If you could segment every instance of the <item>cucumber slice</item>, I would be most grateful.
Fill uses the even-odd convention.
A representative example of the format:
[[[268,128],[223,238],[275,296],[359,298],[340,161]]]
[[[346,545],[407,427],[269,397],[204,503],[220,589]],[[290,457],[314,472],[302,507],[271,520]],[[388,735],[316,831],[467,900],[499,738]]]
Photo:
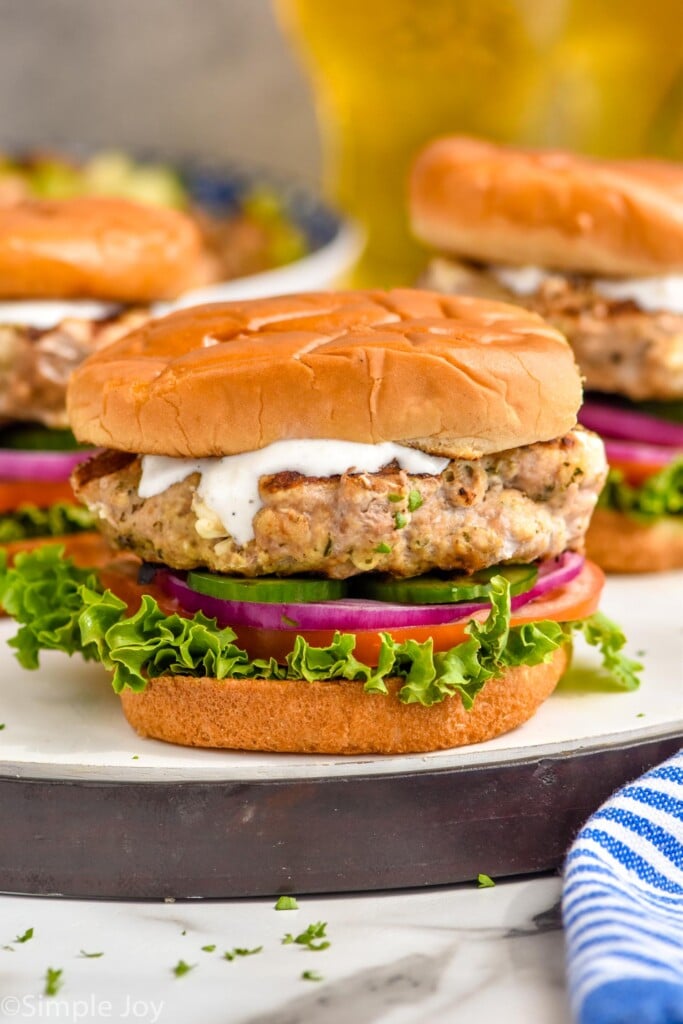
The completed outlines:
[[[495,575],[502,575],[509,581],[512,596],[526,592],[534,586],[538,572],[536,565],[511,565],[490,567],[471,574],[455,574],[448,576],[427,575],[406,579],[377,576],[357,579],[355,583],[358,596],[387,602],[412,605],[445,604],[489,598],[489,582]]]
[[[347,593],[347,586],[344,580],[336,580],[299,577],[275,577],[243,578],[224,576],[212,573],[191,571],[187,578],[187,585],[196,592],[228,601],[288,604],[321,602],[343,598]]]

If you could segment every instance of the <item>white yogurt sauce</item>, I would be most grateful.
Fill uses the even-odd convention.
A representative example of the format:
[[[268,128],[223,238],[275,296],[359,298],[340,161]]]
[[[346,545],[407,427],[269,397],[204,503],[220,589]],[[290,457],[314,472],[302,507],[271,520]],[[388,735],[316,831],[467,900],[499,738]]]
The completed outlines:
[[[0,302],[0,324],[26,325],[40,329],[50,329],[66,318],[93,319],[101,319],[114,313],[121,307],[117,304],[91,301],[31,300],[33,301]]]
[[[527,296],[536,292],[544,281],[551,276],[541,268],[533,266],[513,267],[493,266],[489,268],[492,275],[505,287],[517,295]]]
[[[633,300],[641,310],[649,312],[668,312],[674,314],[683,314],[683,275],[670,275],[659,277],[596,281],[596,290],[607,298],[615,300]]]
[[[312,477],[329,477],[350,471],[375,473],[394,459],[402,469],[412,474],[439,475],[450,460],[391,442],[372,444],[323,439],[281,440],[260,450],[218,458],[187,459],[148,455],[142,456],[142,472],[138,491],[140,498],[148,498],[159,494],[194,473],[202,475],[197,491],[199,497],[218,518],[235,542],[243,546],[254,538],[253,521],[262,504],[258,489],[259,477],[289,471]]]
[[[683,314],[683,275],[664,275],[655,277],[610,279],[592,278],[592,285],[596,293],[608,299],[619,301],[632,300],[642,310],[648,312],[668,312],[674,314]],[[494,266],[489,269],[493,276],[505,287],[517,295],[527,296],[537,291],[543,282],[556,274],[535,266],[512,267]]]

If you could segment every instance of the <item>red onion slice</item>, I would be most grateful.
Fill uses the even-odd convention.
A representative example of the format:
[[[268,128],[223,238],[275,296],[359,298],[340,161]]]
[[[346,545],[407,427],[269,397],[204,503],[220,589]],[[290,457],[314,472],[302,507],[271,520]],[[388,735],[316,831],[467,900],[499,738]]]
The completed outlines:
[[[63,452],[10,449],[0,449],[0,479],[9,480],[30,480],[50,482],[58,482],[67,480],[76,466],[92,456],[92,451],[77,451]]]
[[[632,462],[665,467],[676,457],[676,451],[665,447],[628,441],[605,439],[605,450],[609,462]]]
[[[665,446],[683,446],[683,425],[669,422],[638,411],[620,408],[608,404],[588,400],[580,410],[577,418],[581,424],[605,437],[642,442]]]
[[[189,612],[201,611],[218,622],[220,626],[237,626],[288,631],[323,629],[344,631],[381,630],[402,627],[440,625],[459,621],[489,608],[487,602],[471,602],[448,605],[403,605],[363,599],[349,599],[307,604],[282,604],[226,601],[194,592],[181,577],[168,570],[160,570],[156,575],[156,580],[168,595],[177,599],[183,609]],[[583,556],[566,551],[562,556],[541,564],[535,587],[511,599],[511,607],[516,609],[543,595],[568,583],[580,573],[584,563]]]

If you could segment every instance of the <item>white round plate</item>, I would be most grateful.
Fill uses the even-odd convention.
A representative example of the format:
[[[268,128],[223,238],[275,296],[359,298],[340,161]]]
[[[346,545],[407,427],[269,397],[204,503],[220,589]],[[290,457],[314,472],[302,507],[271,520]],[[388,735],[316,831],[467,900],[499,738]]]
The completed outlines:
[[[182,748],[139,737],[128,727],[104,669],[58,653],[44,654],[40,671],[28,673],[18,665],[5,641],[17,630],[11,621],[0,624],[0,722],[6,725],[0,733],[0,775],[7,777],[125,781],[161,781],[282,780],[389,774],[492,764],[511,760],[604,748],[680,732],[683,743],[683,572],[651,576],[610,578],[603,598],[603,610],[621,624],[629,639],[628,652],[641,656],[644,666],[642,686],[635,692],[618,691],[599,673],[596,653],[577,640],[574,665],[554,694],[527,724],[508,734],[482,744],[428,754],[378,757],[270,754]]]

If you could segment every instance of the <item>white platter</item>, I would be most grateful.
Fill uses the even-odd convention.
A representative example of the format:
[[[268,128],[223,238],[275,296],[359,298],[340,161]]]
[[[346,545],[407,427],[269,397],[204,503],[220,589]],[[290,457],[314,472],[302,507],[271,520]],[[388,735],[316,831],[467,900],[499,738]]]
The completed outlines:
[[[56,653],[45,655],[39,672],[23,671],[4,641],[16,631],[11,621],[0,624],[0,724],[0,773],[3,777],[141,782],[248,780],[283,780],[385,774],[454,768],[617,746],[679,732],[683,743],[683,572],[647,577],[610,578],[603,599],[603,610],[621,624],[629,638],[628,651],[633,655],[642,651],[643,683],[637,692],[618,692],[596,672],[597,654],[577,641],[573,670],[532,720],[513,732],[483,744],[423,755],[377,757],[267,754],[188,749],[140,738],[128,727],[103,669]]]

